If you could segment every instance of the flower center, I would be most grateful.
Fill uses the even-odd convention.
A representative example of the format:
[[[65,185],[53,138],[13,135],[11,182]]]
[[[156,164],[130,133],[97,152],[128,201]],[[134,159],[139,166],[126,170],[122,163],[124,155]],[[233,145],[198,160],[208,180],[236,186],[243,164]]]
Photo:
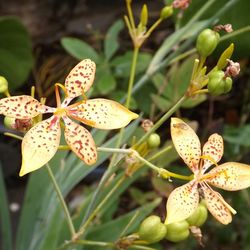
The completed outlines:
[[[61,117],[67,115],[67,112],[65,108],[61,108],[61,106],[59,109],[58,107],[54,113],[54,115],[60,116]]]

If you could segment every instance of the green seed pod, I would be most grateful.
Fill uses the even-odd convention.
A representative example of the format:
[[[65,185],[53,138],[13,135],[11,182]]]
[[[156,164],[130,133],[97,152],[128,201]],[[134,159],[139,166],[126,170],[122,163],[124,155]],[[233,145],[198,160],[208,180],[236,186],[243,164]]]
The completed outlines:
[[[143,27],[145,27],[147,25],[148,21],[148,11],[147,6],[148,5],[144,4],[141,11],[140,22]]]
[[[15,129],[16,127],[16,118],[12,118],[12,117],[5,116],[4,119],[4,126],[9,129]]]
[[[197,39],[196,46],[196,48],[198,52],[201,56],[206,57],[210,55],[214,51],[218,44],[220,37],[219,33],[210,29],[204,29],[199,35]]]
[[[152,148],[156,148],[160,145],[161,141],[160,136],[158,134],[154,133],[152,134],[151,134],[148,138],[147,142],[149,147]]]
[[[209,76],[208,89],[211,94],[216,96],[219,95],[227,93],[231,90],[232,86],[232,79],[229,77],[225,77],[225,73],[223,71],[219,70],[218,71],[212,72]]]
[[[152,215],[144,219],[144,220],[141,224],[138,232],[140,239],[144,240],[150,243],[154,243],[158,242],[163,239],[166,235],[167,231],[165,224],[161,223],[161,221],[160,217],[153,215]]]
[[[165,6],[161,11],[160,17],[161,19],[165,19],[171,16],[172,16],[173,12],[173,7],[171,6]]]
[[[8,89],[8,82],[5,77],[1,76],[0,77],[0,93],[3,93],[7,91]]]
[[[190,234],[189,229],[189,225],[187,221],[185,220],[182,221],[173,223],[167,225],[167,230],[166,239],[173,242],[177,242],[185,240],[189,235]]]
[[[188,218],[187,217],[187,222],[188,222],[190,226],[194,226],[198,227],[202,226],[205,222],[207,218],[208,214],[207,209],[203,204],[199,204],[199,205],[193,214]]]

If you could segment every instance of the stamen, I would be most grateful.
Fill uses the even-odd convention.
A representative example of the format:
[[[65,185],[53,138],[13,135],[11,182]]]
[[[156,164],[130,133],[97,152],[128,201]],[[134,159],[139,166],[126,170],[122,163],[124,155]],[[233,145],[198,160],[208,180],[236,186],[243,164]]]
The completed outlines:
[[[210,161],[215,165],[218,167],[218,165],[216,161],[210,156],[204,155],[200,156],[201,159],[206,159]]]

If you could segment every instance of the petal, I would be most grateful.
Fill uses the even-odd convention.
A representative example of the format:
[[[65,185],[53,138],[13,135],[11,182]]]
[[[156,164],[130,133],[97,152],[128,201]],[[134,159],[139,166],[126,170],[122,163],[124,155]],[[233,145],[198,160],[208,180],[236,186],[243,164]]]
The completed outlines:
[[[0,114],[14,118],[21,119],[27,119],[32,118],[38,115],[39,114],[47,112],[49,108],[42,104],[38,101],[32,97],[27,95],[22,95],[20,96],[16,96],[4,98],[0,100]]]
[[[245,164],[234,162],[229,162],[218,166],[214,168],[207,174],[202,177],[204,178],[209,177],[205,180],[209,183],[217,187],[224,189],[224,190],[235,191],[239,190],[244,189],[250,186],[250,166]]]
[[[224,148],[223,145],[223,139],[220,135],[216,134],[212,134],[209,138],[208,140],[203,147],[203,151],[202,155],[204,156],[204,163],[202,169],[203,174],[210,166],[220,161],[221,157],[222,157]],[[210,159],[212,160],[209,160]]]
[[[187,218],[195,211],[198,206],[199,200],[199,195],[197,187],[197,183],[194,181],[190,181],[190,182],[184,185],[173,190],[173,191],[170,195],[167,201],[167,217],[165,223],[166,224],[168,224],[184,220]]]
[[[83,161],[87,164],[90,165],[95,163],[97,159],[97,153],[95,143],[89,131],[82,126],[72,121],[68,118],[64,116],[65,128],[65,138],[67,143],[70,147],[73,152]]]
[[[82,95],[82,94],[87,92],[88,90],[92,85],[94,79],[96,66],[94,62],[89,59],[85,59],[76,65],[71,71],[67,77],[65,81],[65,85],[67,93],[67,96],[73,98]]]
[[[82,103],[73,109],[69,111],[71,116],[76,119],[96,128],[103,129],[116,129],[124,127],[133,119],[137,119],[138,115],[132,112],[120,104],[114,101],[105,99],[92,99],[85,102],[86,103]]]
[[[176,118],[171,118],[171,134],[174,145],[176,150],[180,156],[189,167],[194,173],[198,170],[201,153],[201,149],[200,142],[198,137],[192,128],[180,119]]]
[[[225,225],[230,223],[232,221],[232,217],[231,212],[235,214],[236,212],[223,198],[219,193],[211,189],[207,184],[203,183],[201,183],[201,187],[203,192],[206,203],[206,205],[211,214],[220,222]]]
[[[24,137],[22,143],[22,166],[19,175],[22,176],[41,167],[49,161],[55,154],[59,146],[61,133],[59,119],[53,116],[48,119],[40,122],[29,130]]]

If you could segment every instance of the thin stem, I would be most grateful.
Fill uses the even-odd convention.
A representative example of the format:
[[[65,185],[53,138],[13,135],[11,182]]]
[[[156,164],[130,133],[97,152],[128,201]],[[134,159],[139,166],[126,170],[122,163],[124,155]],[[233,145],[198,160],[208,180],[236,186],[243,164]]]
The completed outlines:
[[[160,18],[149,28],[150,29],[146,32],[145,37],[149,37],[153,31],[162,21],[162,19]]]
[[[232,32],[227,34],[220,38],[220,42],[233,37],[249,31],[250,31],[250,25],[246,26],[242,28],[236,30]]]
[[[98,241],[82,240],[76,240],[74,243],[82,245],[94,246],[107,247],[113,247],[113,248],[115,247],[114,243],[110,242],[102,242]]]
[[[97,215],[100,210],[105,204],[113,194],[119,187],[122,183],[126,177],[124,175],[114,186],[101,202],[99,204],[95,209],[90,215],[86,221],[80,228],[77,234],[76,233],[76,238],[82,237],[80,236],[83,235],[85,231],[95,217]]]
[[[126,4],[129,18],[131,26],[132,26],[132,29],[135,29],[135,24],[133,14],[131,7],[131,1],[130,0],[126,0]]]
[[[162,149],[163,150],[157,151],[157,153],[152,156],[149,158],[148,157],[148,161],[152,161],[156,159],[165,153],[171,150],[173,147],[172,145],[168,146],[167,147]]]
[[[139,50],[139,48],[138,47],[134,47],[132,63],[130,73],[129,83],[128,86],[127,97],[125,105],[128,109],[129,108],[131,99],[132,90],[134,82],[135,76],[136,67],[137,61]]]
[[[17,135],[12,133],[6,132],[5,131],[4,135],[7,136],[20,140],[23,140],[23,137]]]
[[[175,178],[185,180],[191,180],[194,178],[191,176],[186,176],[177,174],[169,171],[163,168],[160,168],[156,166],[142,157],[136,152],[138,151],[133,150],[134,152],[134,156],[143,163],[149,167],[157,172],[161,177],[166,178],[172,177]]]
[[[55,190],[60,203],[65,215],[66,220],[68,224],[69,229],[71,233],[72,238],[74,237],[76,233],[71,217],[64,199],[60,189],[58,185],[54,175],[48,163],[46,164],[46,168]]]
[[[8,97],[10,97],[11,96],[9,92],[9,90],[7,90],[3,93]]]
[[[163,115],[154,125],[148,132],[144,134],[144,136],[140,138],[140,139],[136,144],[137,146],[145,141],[149,136],[149,135],[155,131],[177,110],[187,98],[185,95],[179,99],[168,111],[168,112]]]

